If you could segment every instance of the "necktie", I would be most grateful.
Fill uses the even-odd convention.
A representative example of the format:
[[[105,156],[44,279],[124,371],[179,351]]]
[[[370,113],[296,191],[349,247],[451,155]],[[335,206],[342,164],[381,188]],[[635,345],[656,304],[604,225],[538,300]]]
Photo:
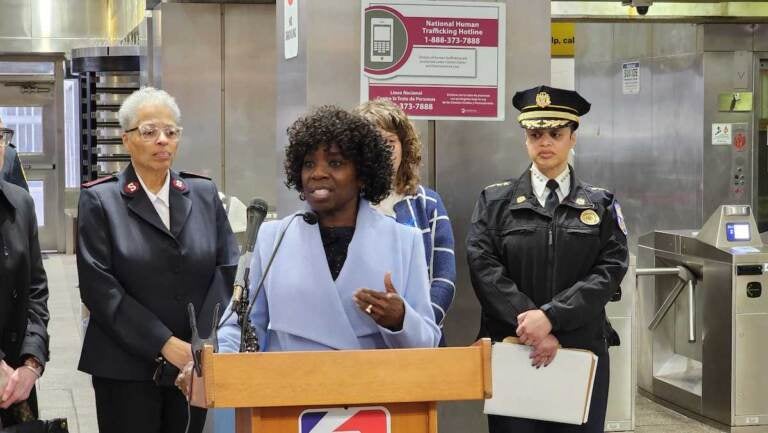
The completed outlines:
[[[557,181],[553,179],[549,179],[546,185],[550,192],[546,199],[545,204],[545,208],[549,214],[553,214],[555,209],[559,203],[559,200],[556,191],[559,187],[559,185]]]

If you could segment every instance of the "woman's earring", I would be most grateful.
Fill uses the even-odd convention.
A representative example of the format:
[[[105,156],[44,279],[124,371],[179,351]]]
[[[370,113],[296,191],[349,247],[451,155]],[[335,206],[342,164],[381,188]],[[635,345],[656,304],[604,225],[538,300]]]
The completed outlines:
[[[299,194],[299,198],[301,201],[305,201],[305,196],[303,192],[300,192]]]

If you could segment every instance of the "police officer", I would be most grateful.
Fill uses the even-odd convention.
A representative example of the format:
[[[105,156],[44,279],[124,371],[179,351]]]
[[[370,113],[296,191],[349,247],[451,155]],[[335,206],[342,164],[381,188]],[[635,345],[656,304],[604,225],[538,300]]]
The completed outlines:
[[[165,91],[144,87],[126,98],[119,112],[123,143],[131,157],[131,164],[121,172],[83,185],[79,205],[77,266],[82,300],[91,313],[84,339],[79,369],[93,376],[99,431],[114,433],[183,433],[189,421],[189,432],[201,432],[206,412],[198,408],[188,410],[185,398],[173,384],[179,369],[191,361],[190,331],[186,308],[189,302],[195,306],[201,336],[209,335],[215,303],[226,306],[231,295],[238,249],[215,185],[206,177],[170,170],[181,137],[180,114],[177,104]]]
[[[0,174],[5,181],[15,184],[28,191],[29,190],[25,175],[15,147],[11,142],[14,135],[14,130],[5,127],[0,117],[0,140],[6,143],[5,152],[2,169]]]
[[[558,347],[588,349],[598,355],[598,366],[587,424],[578,426],[491,415],[488,419],[490,433],[513,432],[517,433],[562,431],[602,432],[607,404],[609,365],[606,337],[609,332],[604,307],[616,291],[626,271],[628,262],[626,232],[620,207],[610,191],[589,185],[577,179],[567,159],[576,142],[576,132],[580,117],[589,111],[590,104],[576,92],[542,86],[515,93],[512,103],[521,113],[517,119],[526,133],[526,146],[532,165],[518,178],[486,187],[476,204],[467,241],[468,259],[472,283],[482,308],[481,334],[498,341],[508,336],[518,336],[521,343],[532,346],[532,363],[536,368],[548,366],[556,355]]]

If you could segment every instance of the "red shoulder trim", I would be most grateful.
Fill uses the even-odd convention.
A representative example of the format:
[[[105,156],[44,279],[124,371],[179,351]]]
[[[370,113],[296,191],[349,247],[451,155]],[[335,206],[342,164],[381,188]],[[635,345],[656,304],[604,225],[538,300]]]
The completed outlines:
[[[117,180],[117,177],[113,175],[108,175],[82,184],[81,187],[84,188],[89,188],[96,185],[113,180]]]

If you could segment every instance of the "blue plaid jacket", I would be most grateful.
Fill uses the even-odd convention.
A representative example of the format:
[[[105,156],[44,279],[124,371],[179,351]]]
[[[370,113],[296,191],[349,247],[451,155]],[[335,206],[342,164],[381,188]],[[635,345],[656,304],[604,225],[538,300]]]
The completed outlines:
[[[419,185],[416,195],[410,195],[393,205],[397,221],[403,224],[415,227],[421,230],[423,238],[431,288],[430,295],[436,323],[442,327],[445,316],[454,299],[456,273],[454,249],[454,240],[451,224],[442,200],[437,192]]]

